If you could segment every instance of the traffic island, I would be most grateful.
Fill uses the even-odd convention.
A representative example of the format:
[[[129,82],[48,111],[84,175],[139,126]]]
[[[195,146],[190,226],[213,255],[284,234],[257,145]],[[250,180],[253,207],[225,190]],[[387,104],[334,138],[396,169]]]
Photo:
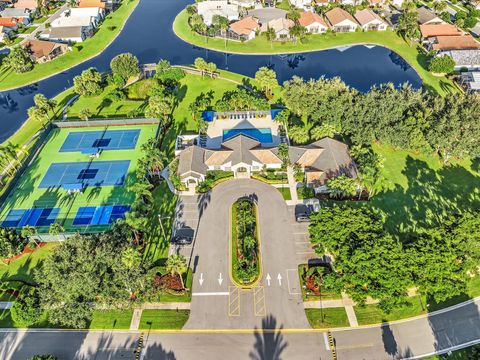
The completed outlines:
[[[252,288],[260,281],[262,272],[261,267],[261,259],[260,244],[258,226],[258,208],[254,200],[250,198],[240,198],[231,206],[230,261],[230,276],[232,281],[237,287],[246,288]]]

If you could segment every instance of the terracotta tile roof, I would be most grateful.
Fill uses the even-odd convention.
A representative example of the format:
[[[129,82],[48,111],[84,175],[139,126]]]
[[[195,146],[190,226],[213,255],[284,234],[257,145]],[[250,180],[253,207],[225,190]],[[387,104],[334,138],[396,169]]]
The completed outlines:
[[[308,11],[306,12],[302,12],[300,15],[299,21],[300,25],[305,27],[310,25],[314,23],[319,23],[328,28],[328,26],[324,19],[319,15],[315,13]]]
[[[4,18],[0,18],[0,26],[11,27],[15,27],[21,20],[17,18],[6,17]]]
[[[78,6],[79,8],[83,8],[96,7],[104,9],[105,7],[105,2],[103,2],[100,0],[80,0]]]
[[[291,28],[295,25],[293,21],[289,19],[281,18],[279,19],[275,19],[268,22],[268,27],[272,28],[276,32],[278,32],[282,30],[287,29],[287,30]]]
[[[230,29],[234,32],[239,35],[249,35],[252,31],[256,31],[259,27],[258,22],[258,20],[252,16],[248,16],[238,21],[233,23],[230,25]]]
[[[424,24],[420,26],[420,30],[423,38],[433,37],[438,36],[458,36],[463,34],[455,25],[451,24]]]
[[[62,46],[66,47],[66,45],[56,43],[48,41],[34,40],[30,40],[23,44],[24,47],[28,49],[33,56],[38,59],[43,58],[41,57],[47,56],[57,47]]]
[[[475,40],[471,35],[464,35],[462,36],[436,36],[436,42],[432,46],[434,50],[453,50],[474,49],[480,49],[480,43]]]
[[[384,22],[376,13],[368,9],[366,9],[362,10],[356,11],[355,15],[354,15],[359,24],[363,26],[375,20],[380,20],[378,21]]]
[[[24,8],[32,10],[35,10],[37,7],[37,1],[35,0],[19,0],[14,4],[14,8]]]
[[[334,26],[340,23],[345,20],[348,20],[356,24],[357,23],[356,21],[350,13],[340,8],[334,8],[326,13],[325,15],[328,20],[332,26]]]

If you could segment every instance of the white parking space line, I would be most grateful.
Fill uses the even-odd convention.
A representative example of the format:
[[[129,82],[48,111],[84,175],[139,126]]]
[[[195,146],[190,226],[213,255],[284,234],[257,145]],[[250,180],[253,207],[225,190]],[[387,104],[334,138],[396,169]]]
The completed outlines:
[[[229,294],[229,292],[200,292],[196,293],[192,293],[192,296],[228,296]]]
[[[286,270],[287,278],[288,290],[290,295],[299,295],[302,293],[297,291],[292,291],[292,286],[291,288],[289,277],[290,277],[289,273],[291,272],[295,273],[291,276],[296,276],[298,270],[296,269],[288,269]]]

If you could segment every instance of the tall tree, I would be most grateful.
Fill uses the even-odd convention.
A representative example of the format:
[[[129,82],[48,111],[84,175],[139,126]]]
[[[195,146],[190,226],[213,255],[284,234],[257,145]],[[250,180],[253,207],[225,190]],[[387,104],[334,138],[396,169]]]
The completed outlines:
[[[182,285],[182,288],[186,288],[185,287],[183,279],[183,274],[187,272],[188,268],[186,260],[184,256],[176,254],[173,254],[167,258],[166,265],[166,270],[172,274],[170,275],[175,275],[176,273],[179,277]]]
[[[74,90],[77,94],[88,97],[99,95],[101,93],[103,84],[102,76],[96,69],[92,67],[84,71],[73,79],[74,83]]]
[[[130,53],[124,53],[118,55],[111,60],[110,66],[112,73],[114,77],[121,80],[120,83],[126,84],[129,79],[138,76],[140,72],[138,59]]]
[[[269,99],[273,96],[273,90],[278,84],[278,83],[275,71],[266,67],[262,67],[255,73],[255,79],[259,84],[266,97]]]
[[[33,70],[34,65],[27,50],[20,46],[17,46],[12,48],[10,52],[3,61],[3,63],[11,68],[17,73],[23,73]]]

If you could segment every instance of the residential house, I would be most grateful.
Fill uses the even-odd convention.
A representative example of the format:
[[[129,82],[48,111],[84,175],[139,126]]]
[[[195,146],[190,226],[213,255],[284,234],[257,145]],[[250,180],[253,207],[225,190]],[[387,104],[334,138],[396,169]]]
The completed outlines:
[[[29,53],[33,61],[37,63],[43,63],[51,60],[63,54],[68,50],[68,46],[66,44],[62,44],[49,41],[35,40],[29,40],[22,45]]]
[[[80,0],[78,4],[78,8],[99,8],[104,9],[106,8],[106,4],[104,1],[100,0]]]
[[[83,27],[92,30],[97,27],[104,15],[104,10],[100,8],[73,8],[64,11],[60,16],[60,17],[54,20],[50,23],[52,28],[59,27]]]
[[[440,36],[460,36],[464,33],[458,29],[454,24],[444,24],[426,24],[420,25],[420,28],[422,39],[426,40],[433,37]]]
[[[480,92],[480,71],[467,71],[469,72],[465,72],[461,73],[460,78],[460,84],[464,87],[467,92],[473,92],[477,93]]]
[[[252,16],[248,16],[240,20],[231,24],[229,28],[230,35],[235,38],[246,41],[250,40],[255,38],[256,34],[260,27],[258,23],[258,19],[257,19]]]
[[[0,42],[4,42],[6,39],[10,38],[10,36],[13,30],[12,29],[8,27],[0,26]]]
[[[252,16],[257,19],[260,26],[260,31],[265,32],[268,26],[268,22],[272,20],[282,18],[286,18],[287,11],[281,9],[275,8],[262,8],[260,9],[249,10],[247,13],[247,16]]]
[[[440,56],[447,55],[453,58],[456,64],[454,68],[456,70],[466,69],[469,70],[480,70],[480,49],[469,49],[465,50],[453,50],[439,51],[436,56]]]
[[[40,35],[40,38],[52,41],[62,42],[69,43],[73,43],[82,42],[91,35],[91,28],[83,26],[69,26],[67,27],[52,27],[47,30]]]
[[[311,12],[301,12],[299,20],[299,24],[307,29],[307,32],[312,33],[322,33],[326,32],[329,28],[326,22],[321,16],[316,13]]]
[[[315,0],[315,5],[317,6],[321,6],[321,7],[329,5],[330,3],[334,3],[334,0]]]
[[[429,44],[429,50],[441,51],[452,50],[461,50],[476,49],[480,49],[480,43],[475,40],[473,36],[469,35],[457,36],[435,36]]]
[[[207,26],[211,26],[212,24],[213,17],[217,15],[227,18],[230,21],[234,21],[239,19],[239,14],[238,5],[229,4],[227,1],[220,0],[214,0],[212,1],[204,1],[197,3],[197,10],[198,14],[202,16],[204,22]]]
[[[37,0],[16,0],[18,1],[14,3],[14,8],[24,9],[28,9],[32,12],[36,12],[38,3],[37,4]]]
[[[388,26],[386,22],[377,14],[373,11],[369,9],[366,9],[357,11],[354,16],[357,21],[361,27],[365,31],[385,31]]]
[[[326,137],[309,145],[299,147],[289,146],[289,154],[290,162],[301,167],[305,172],[305,176],[307,185],[316,189],[316,193],[327,190],[325,186],[329,180],[343,174],[353,178],[357,178],[357,169],[349,153],[347,145],[339,141]]]
[[[325,16],[329,23],[333,31],[338,32],[353,32],[358,28],[358,24],[351,14],[344,10],[340,8],[334,8],[326,13]]]
[[[3,17],[1,18],[0,19],[0,26],[1,26],[11,31],[14,31],[18,29],[19,25],[23,24],[22,23],[22,19],[12,18],[13,17],[6,18],[8,17]]]
[[[289,39],[290,37],[290,30],[295,24],[292,20],[284,18],[279,18],[281,19],[276,19],[269,21],[267,27],[273,29],[275,33],[275,38],[278,40],[282,40]]]
[[[421,7],[414,10],[418,13],[418,22],[420,25],[429,24],[444,24],[445,22],[438,16],[432,11],[428,9],[425,7]]]
[[[250,177],[253,173],[266,169],[279,169],[283,166],[278,151],[278,147],[266,148],[257,140],[239,133],[238,135],[222,143],[222,147],[217,150],[206,149],[196,145],[192,145],[181,151],[178,157],[179,163],[177,174],[185,185],[196,184],[204,180],[208,171],[215,170],[232,171],[236,178]],[[290,162],[301,167],[306,173],[307,185],[321,190],[329,180],[342,174],[353,177],[357,176],[356,166],[349,154],[347,145],[331,138],[324,138],[314,143],[303,147],[289,147]]]
[[[236,5],[242,8],[251,8],[255,7],[256,1],[257,0],[229,0],[229,3],[233,5]]]
[[[300,9],[310,9],[311,7],[312,1],[310,0],[288,0],[291,6],[293,6]]]
[[[405,0],[391,0],[389,3],[398,9],[401,9]]]
[[[349,5],[353,6],[360,5],[362,1],[360,0],[339,0],[339,3],[343,5]]]
[[[15,8],[6,8],[6,9],[0,12],[1,17],[4,18],[9,18],[9,17],[13,18],[22,19],[23,24],[27,24],[30,22],[31,18],[31,12],[29,9]]]

